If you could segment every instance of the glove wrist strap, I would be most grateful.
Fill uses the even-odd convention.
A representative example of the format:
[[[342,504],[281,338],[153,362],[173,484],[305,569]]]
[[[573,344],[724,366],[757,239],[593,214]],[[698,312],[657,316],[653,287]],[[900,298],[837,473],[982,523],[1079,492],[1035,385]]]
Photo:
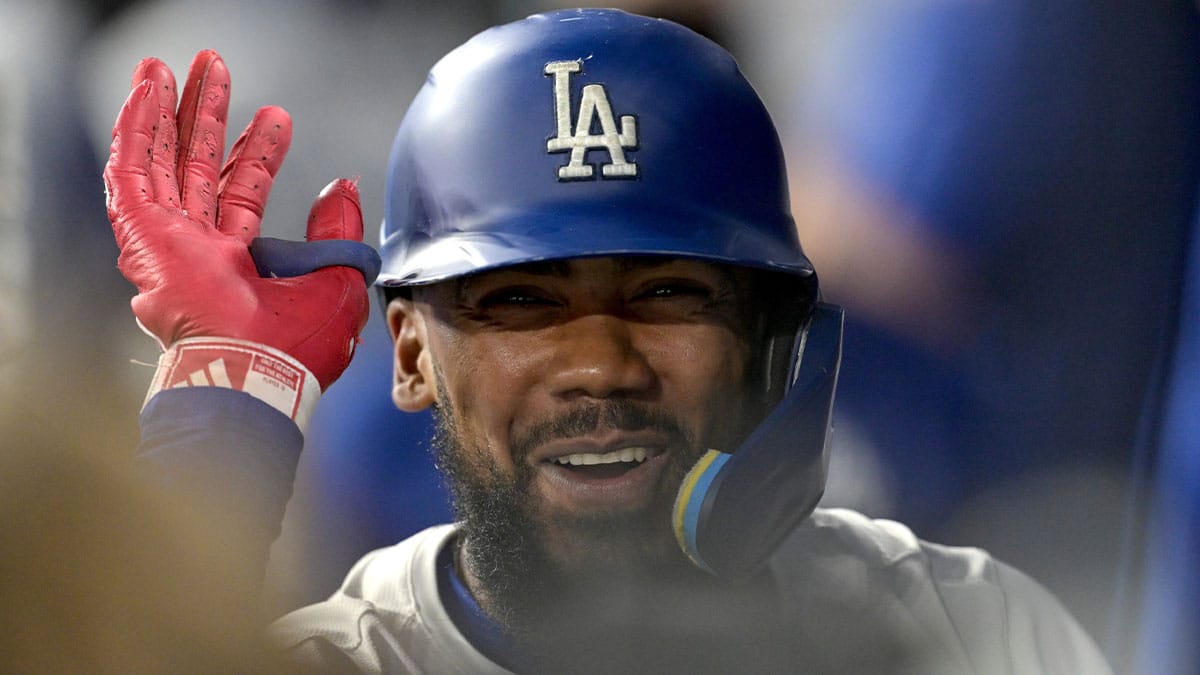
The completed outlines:
[[[230,338],[197,337],[179,340],[166,349],[161,356],[146,401],[162,390],[190,386],[217,386],[244,392],[268,404],[289,417],[304,431],[321,393],[317,378],[297,360],[284,352],[262,344]]]

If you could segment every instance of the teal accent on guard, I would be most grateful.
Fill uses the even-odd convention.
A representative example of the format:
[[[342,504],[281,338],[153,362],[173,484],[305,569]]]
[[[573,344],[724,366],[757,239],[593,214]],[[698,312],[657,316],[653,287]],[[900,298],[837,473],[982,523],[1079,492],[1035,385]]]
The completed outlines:
[[[685,478],[685,482],[692,484],[686,503],[683,508],[682,527],[683,544],[685,552],[693,562],[706,571],[715,574],[704,561],[698,549],[697,542],[697,531],[703,504],[713,480],[733,455],[714,451],[716,455],[712,461],[707,464],[698,476]]]

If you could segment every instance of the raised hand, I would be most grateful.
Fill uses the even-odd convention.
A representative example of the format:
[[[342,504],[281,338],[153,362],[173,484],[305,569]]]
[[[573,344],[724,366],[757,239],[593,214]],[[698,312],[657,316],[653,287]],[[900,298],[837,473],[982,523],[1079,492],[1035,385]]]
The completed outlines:
[[[222,164],[230,79],[224,63],[214,51],[199,52],[192,64],[178,107],[174,76],[159,59],[144,59],[134,71],[132,90],[115,123],[110,157],[104,172],[108,211],[120,252],[118,267],[139,290],[131,305],[140,323],[166,350],[151,391],[185,385],[226,386],[256,395],[297,418],[301,399],[314,399],[345,370],[368,312],[366,288],[378,270],[378,256],[362,242],[362,221],[356,186],[345,178],[334,181],[320,193],[309,214],[305,244],[259,239],[260,223],[270,189],[292,138],[290,118],[282,108],[261,107]]]

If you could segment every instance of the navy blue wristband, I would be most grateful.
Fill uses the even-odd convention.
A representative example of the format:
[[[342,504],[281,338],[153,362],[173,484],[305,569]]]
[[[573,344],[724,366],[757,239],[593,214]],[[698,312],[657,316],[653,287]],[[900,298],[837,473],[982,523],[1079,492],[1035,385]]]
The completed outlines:
[[[191,387],[161,391],[148,402],[139,418],[142,434],[136,462],[147,481],[168,493],[181,493],[199,507],[221,515],[220,527],[250,537],[260,574],[264,570],[271,543],[279,534],[303,445],[303,436],[294,421],[257,398],[235,390],[217,387]]]

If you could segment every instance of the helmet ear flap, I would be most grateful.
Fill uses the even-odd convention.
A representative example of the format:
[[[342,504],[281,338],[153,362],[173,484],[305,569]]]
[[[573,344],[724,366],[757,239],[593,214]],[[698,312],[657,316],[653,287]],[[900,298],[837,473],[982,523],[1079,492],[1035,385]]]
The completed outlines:
[[[751,389],[760,397],[760,417],[764,416],[780,402],[794,381],[803,343],[802,333],[819,299],[813,291],[815,284],[809,279],[758,271],[756,275],[754,291],[757,319],[756,358],[751,367]]]

